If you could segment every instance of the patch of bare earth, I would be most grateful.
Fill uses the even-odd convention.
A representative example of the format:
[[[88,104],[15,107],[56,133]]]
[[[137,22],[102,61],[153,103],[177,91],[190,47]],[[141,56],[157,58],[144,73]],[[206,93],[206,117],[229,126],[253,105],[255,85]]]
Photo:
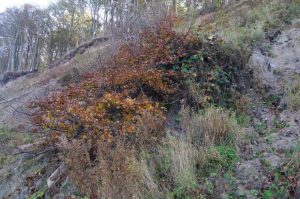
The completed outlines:
[[[299,20],[294,20],[292,25],[281,33],[272,45],[270,52],[267,56],[259,49],[255,49],[249,61],[249,66],[254,73],[259,89],[268,94],[264,95],[259,95],[254,92],[252,94],[253,105],[251,114],[253,126],[247,131],[251,141],[244,148],[242,152],[242,160],[237,168],[236,176],[238,183],[238,188],[240,192],[245,193],[246,198],[256,198],[263,197],[255,194],[262,191],[266,196],[272,194],[274,198],[300,198],[300,178],[298,164],[292,168],[295,169],[293,176],[288,176],[285,170],[291,163],[291,152],[295,150],[300,141],[300,110],[293,110],[287,107],[286,97],[285,94],[288,88],[287,86],[292,82],[294,78],[300,75],[300,33]],[[280,176],[291,184],[281,190],[282,185],[276,176]],[[295,158],[299,160],[299,154]]]

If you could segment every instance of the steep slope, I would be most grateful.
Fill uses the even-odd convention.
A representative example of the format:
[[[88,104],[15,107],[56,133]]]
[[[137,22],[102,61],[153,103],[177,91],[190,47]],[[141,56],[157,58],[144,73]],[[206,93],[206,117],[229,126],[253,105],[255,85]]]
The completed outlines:
[[[263,96],[252,93],[253,106],[251,108],[251,115],[253,122],[252,128],[248,130],[248,135],[251,139],[250,144],[246,145],[242,154],[243,158],[237,168],[237,174],[238,188],[240,192],[245,194],[246,198],[266,197],[283,198],[287,198],[288,190],[291,197],[300,198],[300,178],[299,173],[288,173],[286,169],[290,168],[299,169],[297,164],[293,166],[300,158],[298,149],[300,141],[300,111],[298,107],[295,111],[292,107],[287,108],[288,90],[295,78],[299,80],[300,70],[300,64],[299,60],[300,56],[300,25],[299,20],[294,20],[291,26],[281,32],[272,45],[270,51],[269,56],[263,54],[259,49],[255,49],[249,61],[249,67],[254,71],[257,85],[260,89],[264,89],[268,92]],[[294,150],[295,157],[290,158]],[[259,195],[259,190],[263,192]]]
[[[42,190],[45,185],[46,180],[56,168],[56,164],[55,157],[48,157],[45,151],[40,154],[32,154],[23,151],[26,150],[41,150],[30,143],[37,143],[42,139],[43,135],[32,132],[31,118],[32,114],[28,106],[30,102],[44,97],[53,91],[59,90],[66,82],[77,81],[79,73],[92,69],[100,57],[105,55],[107,44],[106,40],[94,40],[85,44],[72,52],[56,64],[56,66],[43,72],[29,74],[18,78],[0,87],[0,179],[0,198],[26,198],[36,191],[31,188],[35,182],[35,186]]]
[[[279,198],[300,198],[299,154],[300,130],[300,112],[299,107],[291,107],[289,101],[289,88],[300,73],[300,25],[299,20],[293,20],[291,26],[285,26],[283,30],[273,35],[271,41],[266,41],[267,50],[259,45],[251,49],[249,62],[246,68],[253,77],[252,85],[254,89],[240,87],[248,101],[240,104],[248,115],[238,115],[240,120],[251,120],[246,125],[246,138],[235,144],[236,139],[244,129],[240,128],[235,113],[216,103],[219,107],[203,108],[204,112],[196,113],[195,119],[188,115],[185,122],[181,114],[170,113],[170,123],[165,128],[169,135],[163,138],[164,144],[157,149],[152,146],[151,150],[154,154],[141,153],[142,168],[139,168],[139,159],[135,159],[134,152],[125,148],[103,144],[102,140],[90,139],[85,135],[73,142],[61,139],[61,143],[75,147],[71,151],[68,162],[76,166],[69,176],[82,191],[95,199],[105,191],[110,196],[114,194],[109,181],[112,177],[116,189],[123,191],[123,187],[131,189],[129,195],[136,192],[141,195],[144,184],[150,184],[158,198],[184,198],[188,195],[199,198]],[[0,93],[6,97],[0,105],[4,114],[0,118],[3,128],[12,128],[21,133],[0,137],[0,149],[6,153],[1,157],[0,176],[0,197],[17,198],[25,198],[31,195],[35,198],[49,196],[46,182],[57,184],[53,189],[56,195],[50,197],[59,198],[69,197],[75,198],[76,189],[71,185],[70,180],[62,171],[65,166],[59,166],[63,158],[59,159],[59,154],[33,154],[15,149],[17,145],[22,145],[21,149],[27,148],[35,149],[35,145],[29,144],[34,138],[36,143],[41,137],[33,137],[25,131],[30,129],[29,117],[31,113],[27,107],[28,102],[46,96],[53,91],[57,90],[70,81],[75,82],[79,72],[89,68],[106,46],[97,48],[87,48],[91,50],[78,56],[71,55],[62,61],[62,65],[41,74],[22,77],[0,88]],[[208,84],[215,81],[226,87],[234,89],[226,74],[221,71],[230,65],[218,61],[223,58],[232,62],[236,55],[229,57],[213,54],[220,49],[214,36],[207,36],[208,47],[195,56],[190,57],[178,65],[165,65],[173,70],[182,72],[191,79],[204,76]],[[73,104],[80,111],[72,109],[78,115],[85,112],[84,108],[90,110],[87,120],[92,120],[92,127],[102,121],[101,114],[105,110],[109,119],[119,125],[122,120],[122,97],[115,95],[105,95],[96,87],[97,96],[93,98],[93,92],[88,93],[90,101],[86,99],[86,93]],[[147,118],[141,125],[141,133],[137,136],[143,144],[152,139],[156,129],[151,124],[153,118]],[[156,94],[149,86],[143,90],[143,83],[136,81],[139,77],[132,76],[126,83],[112,86],[115,92],[128,88],[128,82],[132,81],[142,87],[142,91]],[[121,69],[111,75],[114,83],[123,78],[125,72],[130,76],[132,71],[126,71]],[[201,74],[202,66],[208,63],[218,65],[217,70]],[[107,179],[106,190],[101,187],[89,187],[95,182],[100,183],[103,174]],[[201,131],[212,133],[219,127],[223,131],[219,138],[209,134],[202,138]],[[202,84],[187,80],[191,92],[196,95],[195,88],[201,88]],[[131,187],[131,181],[123,184],[123,175],[134,181],[136,178],[138,183]],[[131,97],[125,96],[126,108],[134,106]],[[91,101],[101,99],[106,96],[106,99],[98,101],[97,107],[91,106]],[[149,80],[150,73],[146,73],[145,77],[152,85],[158,82]],[[210,96],[200,95],[199,99],[209,100]],[[201,140],[193,140],[192,130]],[[100,165],[96,155],[103,161],[108,165]],[[66,91],[72,94],[72,89],[81,89],[75,86]],[[149,181],[143,182],[145,176],[139,174],[140,169]],[[155,171],[155,176],[151,173],[158,164],[159,170]],[[153,164],[148,169],[146,160]],[[163,195],[164,187],[168,189],[166,195]],[[62,122],[72,127],[72,122]],[[113,128],[112,134],[118,134],[117,130]],[[98,148],[87,148],[95,144]],[[212,136],[212,142],[205,143]],[[133,100],[136,92],[131,92]],[[153,106],[143,106],[149,108],[153,111]],[[145,131],[149,133],[149,137],[145,137]],[[130,143],[134,136],[126,140]],[[114,178],[115,172],[121,175]],[[181,99],[179,107],[185,101]],[[242,4],[242,9],[249,9]],[[242,81],[249,81],[241,76]],[[221,98],[226,98],[221,91]],[[98,117],[93,113],[98,110]],[[220,48],[225,51],[230,48]],[[151,159],[155,154],[157,159]],[[96,127],[96,134],[100,134]],[[99,172],[94,179],[95,172]],[[155,177],[159,177],[159,184]],[[164,120],[157,117],[153,119]],[[30,135],[28,140],[25,135]],[[161,185],[163,190],[158,190]],[[207,64],[211,68],[215,66]],[[190,133],[191,137],[185,136]]]

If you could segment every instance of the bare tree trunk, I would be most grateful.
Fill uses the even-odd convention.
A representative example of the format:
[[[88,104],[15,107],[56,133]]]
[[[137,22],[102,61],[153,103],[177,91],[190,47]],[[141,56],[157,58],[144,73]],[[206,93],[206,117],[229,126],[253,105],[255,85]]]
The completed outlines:
[[[177,14],[177,0],[173,0],[172,7],[173,7],[172,10],[173,8],[173,13]]]
[[[14,72],[15,68],[16,50],[17,52],[17,42],[19,35],[19,31],[18,29],[15,37],[15,39],[10,41],[11,45],[10,46],[9,64],[8,63],[9,67],[7,68],[8,70],[8,72]]]
[[[9,59],[8,63],[7,72],[13,72],[14,70],[15,61],[14,63],[15,60],[15,46],[13,41],[10,41],[10,48]]]
[[[30,71],[33,71],[37,69],[37,63],[38,55],[39,41],[39,37],[37,36],[35,44],[32,55],[32,59],[30,69]]]
[[[29,66],[30,68],[31,63],[29,59],[29,55],[32,47],[32,38],[28,36],[27,48],[26,51],[25,62],[24,66],[25,70],[28,70]]]

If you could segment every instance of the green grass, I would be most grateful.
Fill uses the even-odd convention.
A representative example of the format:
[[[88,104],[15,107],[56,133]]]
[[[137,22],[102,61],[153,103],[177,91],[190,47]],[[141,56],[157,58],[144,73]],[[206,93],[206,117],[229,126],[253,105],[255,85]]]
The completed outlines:
[[[248,126],[250,122],[250,118],[247,114],[243,113],[239,114],[236,116],[237,123],[241,126],[244,127],[247,127]]]
[[[217,33],[223,38],[225,42],[230,44],[243,51],[250,51],[253,46],[258,46],[263,47],[262,45],[267,36],[271,37],[276,31],[281,29],[285,25],[291,23],[292,19],[293,19],[300,15],[300,2],[295,0],[291,3],[275,0],[271,1],[263,0],[255,6],[249,6],[249,8],[235,11],[233,13],[224,13],[220,12],[212,28],[210,24],[208,27],[208,32],[212,31]]]
[[[219,163],[222,167],[222,169],[226,169],[228,170],[233,169],[233,168],[235,165],[240,159],[237,152],[236,148],[232,146],[217,146],[217,150],[219,153],[221,157],[220,159],[220,163]]]
[[[206,113],[211,113],[213,108],[209,108],[200,113],[193,113],[191,118],[188,118],[192,115],[182,110],[181,115],[181,125],[185,125],[183,129],[190,132],[182,132],[180,136],[177,136],[169,132],[163,143],[163,146],[159,147],[159,152],[150,156],[148,154],[148,165],[155,165],[154,175],[158,184],[168,184],[168,186],[162,188],[164,194],[164,198],[176,199],[205,198],[207,194],[211,197],[217,197],[219,192],[217,182],[210,179],[219,178],[223,178],[227,180],[230,185],[228,186],[234,186],[235,180],[233,173],[235,166],[240,160],[240,159],[237,147],[235,143],[236,133],[229,132],[222,137],[223,142],[199,142],[197,136],[193,135],[195,133],[199,133],[199,125],[206,125],[210,126],[214,120],[210,120],[215,116]],[[230,123],[227,119],[221,121],[229,125],[234,119],[234,130],[241,129],[234,114],[232,114],[225,117],[230,119]],[[205,115],[210,117],[209,123],[205,122],[201,119]],[[204,187],[205,191],[198,193],[199,187]],[[224,109],[222,113],[218,112],[218,115],[228,113]],[[246,116],[241,116],[246,118],[240,120],[248,120]]]
[[[268,128],[267,124],[264,122],[258,122],[254,124],[254,129],[259,135],[263,135],[267,133],[266,132]]]
[[[295,18],[295,17],[300,15],[300,5],[299,1],[296,1],[292,3],[287,7],[286,13],[283,16],[283,21],[287,23],[291,23],[292,19]]]
[[[181,115],[181,121],[185,121],[183,129],[188,132],[183,133],[184,136],[179,138],[175,137],[173,139],[177,140],[176,144],[167,144],[167,147],[164,147],[164,152],[160,153],[166,155],[161,162],[161,166],[160,167],[169,179],[176,179],[173,183],[174,185],[168,192],[166,198],[180,198],[184,199],[193,198],[213,198],[218,197],[221,192],[218,178],[219,179],[226,179],[226,186],[235,187],[236,180],[233,175],[236,164],[240,161],[236,140],[243,131],[241,124],[246,125],[249,119],[246,115],[241,115],[239,119],[234,113],[222,109],[221,113],[219,108],[211,107],[199,113],[190,114],[182,110]],[[214,139],[214,132],[221,132],[222,129],[222,135],[221,142],[199,142],[199,133],[203,132],[210,133],[213,141]],[[174,155],[176,159],[184,160],[184,162],[188,162],[191,164],[181,164],[182,169],[178,172],[177,177],[170,177],[169,175],[174,176],[174,172],[172,170],[175,162],[170,160],[174,159]],[[220,123],[226,126],[234,126],[234,128],[221,128]],[[199,187],[205,188],[203,192],[198,193]],[[211,133],[211,129],[207,131],[207,127],[215,129]],[[189,162],[183,158],[189,156]],[[218,120],[219,116],[223,119]],[[235,193],[229,193],[229,196],[233,194]],[[216,109],[220,111],[212,111]],[[207,120],[203,119],[204,116]],[[177,160],[177,166],[179,165]]]
[[[35,193],[28,198],[30,199],[40,199],[44,198],[46,193],[47,189],[42,189],[44,190],[40,190]]]

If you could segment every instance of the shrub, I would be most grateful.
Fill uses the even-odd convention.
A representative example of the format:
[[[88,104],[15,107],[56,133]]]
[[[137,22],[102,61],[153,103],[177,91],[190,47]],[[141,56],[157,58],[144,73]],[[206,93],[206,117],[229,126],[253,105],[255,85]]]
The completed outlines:
[[[116,67],[105,67],[95,72],[81,75],[81,81],[75,84],[71,84],[63,90],[54,93],[46,99],[34,102],[31,107],[37,109],[32,121],[38,126],[51,131],[53,141],[63,134],[70,138],[84,138],[97,134],[100,139],[112,142],[119,136],[129,136],[133,138],[137,132],[137,123],[145,112],[157,117],[159,121],[164,121],[164,112],[168,105],[184,98],[195,107],[203,106],[208,101],[216,102],[223,101],[224,96],[228,97],[235,78],[238,74],[235,72],[240,62],[231,57],[233,53],[228,49],[223,54],[221,45],[217,44],[210,48],[210,44],[204,44],[191,32],[181,35],[176,33],[173,29],[175,22],[171,19],[161,21],[160,25],[147,29],[140,34],[141,38],[138,43],[127,43],[121,46],[118,52],[110,62]],[[184,82],[189,81],[194,84],[188,93]],[[196,90],[201,92],[201,96],[196,96],[192,93]]]
[[[72,84],[62,91],[55,92],[47,99],[34,102],[31,107],[37,110],[32,122],[45,129],[51,130],[53,139],[65,134],[68,138],[80,138],[89,137],[95,134],[103,140],[109,140],[111,143],[118,132],[123,135],[133,135],[136,130],[135,125],[141,116],[145,112],[157,117],[161,121],[165,120],[163,116],[164,109],[158,102],[165,100],[176,91],[176,84],[173,80],[178,79],[175,71],[162,70],[152,65],[155,64],[169,64],[174,62],[178,58],[183,55],[180,54],[185,47],[181,45],[176,47],[178,41],[181,43],[186,42],[183,37],[178,37],[172,29],[171,22],[165,21],[160,25],[156,31],[145,31],[142,35],[143,40],[139,43],[125,44],[121,46],[113,61],[116,67],[104,68],[100,71],[82,75],[82,81],[76,84]],[[132,51],[132,49],[136,50],[137,56]]]
[[[198,39],[194,33],[178,34],[173,30],[174,24],[172,20],[163,20],[158,26],[149,28],[140,34],[140,39],[136,42],[126,43],[120,46],[119,51],[108,62],[106,66],[96,71],[81,75],[79,82],[70,84],[61,90],[53,93],[46,99],[34,102],[31,106],[35,111],[33,122],[42,129],[50,132],[50,138],[47,144],[57,144],[65,153],[64,161],[69,169],[69,174],[72,180],[82,193],[92,198],[142,198],[146,196],[157,198],[161,196],[160,186],[175,193],[176,197],[182,197],[186,194],[193,195],[195,187],[195,164],[198,147],[196,143],[202,142],[221,143],[237,132],[232,113],[221,109],[209,108],[205,113],[198,115],[194,114],[185,132],[192,133],[192,142],[189,136],[182,139],[168,138],[167,144],[168,152],[160,154],[165,160],[158,167],[167,173],[153,172],[147,161],[141,157],[140,152],[144,151],[152,155],[156,153],[164,137],[164,127],[167,109],[183,99],[194,108],[198,109],[205,106],[206,102],[218,103],[231,96],[237,69],[241,63],[238,59],[238,55],[228,48],[223,52],[221,41],[215,40],[205,43]],[[172,182],[165,183],[156,180],[164,175],[172,175]],[[194,90],[200,95],[193,95]]]

